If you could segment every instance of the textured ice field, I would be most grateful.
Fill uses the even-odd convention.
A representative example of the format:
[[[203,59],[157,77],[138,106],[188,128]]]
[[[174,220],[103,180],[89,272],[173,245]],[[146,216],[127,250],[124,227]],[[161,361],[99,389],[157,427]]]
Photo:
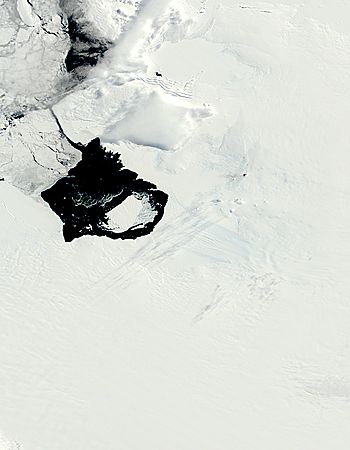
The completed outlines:
[[[233,0],[53,1],[0,0],[0,179],[0,308],[0,450],[348,450],[350,446],[350,178],[348,174],[350,162],[350,6],[346,0],[245,2]],[[169,196],[164,215],[151,233],[134,240],[115,240],[87,235],[66,243],[62,234],[62,221],[39,196],[72,169],[82,157],[69,141],[87,143],[98,136],[108,151],[120,154],[125,166]],[[132,197],[108,213],[113,227],[124,230],[155,215],[151,207],[140,213],[140,199]],[[71,13],[86,35],[85,45],[73,40],[63,22]],[[67,72],[64,59],[74,44],[84,63]]]

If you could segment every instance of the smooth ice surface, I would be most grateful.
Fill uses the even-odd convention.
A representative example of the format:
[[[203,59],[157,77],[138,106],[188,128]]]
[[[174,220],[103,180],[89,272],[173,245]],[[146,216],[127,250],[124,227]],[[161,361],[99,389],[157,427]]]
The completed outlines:
[[[59,219],[40,198],[40,192],[50,187],[78,161],[61,137],[51,112],[32,110],[21,119],[9,117],[24,106],[48,97],[56,79],[63,83],[59,69],[68,43],[62,32],[50,27],[62,37],[49,36],[42,30],[37,34],[19,21],[12,2],[7,4],[9,34],[1,33],[1,40],[12,39],[7,51],[17,45],[17,53],[1,56],[1,101],[8,115],[1,122],[0,211],[0,450],[58,450],[349,450],[350,441],[350,248],[349,116],[350,112],[350,4],[346,0],[274,1],[198,0],[146,1],[134,8],[114,44],[82,84],[53,101],[52,107],[66,134],[75,141],[85,143],[99,135],[107,148],[120,153],[125,166],[170,195],[164,217],[152,234],[130,242],[87,236],[64,243]],[[58,25],[53,1],[33,2]],[[128,227],[137,210],[133,200],[123,220]],[[107,32],[115,29],[112,14],[105,16]],[[33,56],[32,43],[49,51]],[[101,0],[100,11],[109,10],[112,1]],[[83,2],[90,20],[94,8]],[[20,7],[23,20],[28,9],[23,1]],[[96,15],[96,28],[102,27],[101,14]],[[22,60],[24,71],[11,71]]]
[[[140,212],[142,207],[141,200],[136,199],[134,196],[130,196],[120,206],[115,208],[108,213],[107,216],[110,222],[109,223],[110,227],[114,227],[119,231],[124,231],[137,223],[136,219]]]
[[[210,116],[210,112],[205,110],[205,108],[189,108],[173,99],[163,99],[163,95],[154,92],[149,95],[143,95],[137,100],[134,108],[121,120],[111,126],[102,135],[102,139],[108,142],[117,142],[121,140],[127,140],[136,144],[148,146],[157,148],[161,150],[174,150],[179,147],[184,139],[188,137],[192,130],[196,119],[196,114],[200,119],[200,112],[204,116]]]

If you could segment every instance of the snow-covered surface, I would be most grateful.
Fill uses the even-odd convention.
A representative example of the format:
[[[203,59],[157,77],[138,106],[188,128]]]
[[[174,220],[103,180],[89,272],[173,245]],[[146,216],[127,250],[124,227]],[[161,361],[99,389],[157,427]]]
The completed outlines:
[[[112,210],[107,214],[109,221],[109,227],[115,228],[119,231],[124,231],[129,228],[138,224],[137,218],[141,212],[142,206],[141,200],[137,199],[133,195],[125,200],[120,206]]]
[[[121,2],[130,12],[111,49],[81,84],[65,92],[66,75],[61,66],[70,42],[61,30],[57,1],[32,2],[57,36],[45,33],[41,20],[22,2],[0,1],[1,9],[1,100],[4,113],[1,135],[0,230],[1,250],[0,267],[0,450],[151,450],[348,450],[350,443],[350,297],[349,270],[350,210],[349,145],[350,89],[350,6],[345,0],[244,2],[233,0],[172,0],[80,2],[90,23],[96,17],[96,29],[115,30],[117,18],[105,12]],[[62,140],[54,116],[46,107],[50,105],[68,137],[84,143],[99,135],[109,150],[120,152],[123,164],[170,195],[164,217],[151,234],[131,242],[86,236],[65,244],[60,220],[39,196],[77,162],[79,156]],[[112,212],[116,225],[128,227],[140,210],[139,200],[130,197],[127,215]],[[24,108],[31,111],[21,118],[9,118]],[[32,52],[38,43],[41,52]]]

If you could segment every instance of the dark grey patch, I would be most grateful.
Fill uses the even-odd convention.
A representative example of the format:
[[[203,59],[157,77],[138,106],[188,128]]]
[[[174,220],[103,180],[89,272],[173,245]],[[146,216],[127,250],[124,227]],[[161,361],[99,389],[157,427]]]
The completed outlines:
[[[100,143],[100,139],[96,138],[86,145],[69,141],[75,148],[81,151],[83,157],[74,168],[70,169],[67,175],[59,180],[50,188],[42,192],[41,196],[49,204],[51,208],[61,219],[63,223],[63,234],[65,241],[69,242],[76,238],[86,235],[106,236],[113,239],[135,239],[141,236],[151,233],[163,216],[168,198],[167,194],[157,189],[156,185],[142,179],[138,178],[138,174],[125,168],[120,158],[120,154],[107,151]],[[107,213],[122,203],[130,196],[134,196],[147,202],[150,209],[154,212],[154,217],[147,222],[135,225],[124,231],[120,232],[116,231],[110,227]]]
[[[18,119],[19,119],[24,117],[24,113],[22,112],[16,112],[11,115],[11,119],[15,120]]]
[[[65,62],[67,72],[75,73],[75,74],[79,79],[83,79],[85,76],[84,70],[78,70],[76,69],[88,68],[96,65],[100,59],[112,44],[110,41],[95,38],[91,33],[87,31],[87,27],[83,25],[72,16],[68,16],[67,19],[68,23],[67,30],[71,42],[71,46],[66,57]]]

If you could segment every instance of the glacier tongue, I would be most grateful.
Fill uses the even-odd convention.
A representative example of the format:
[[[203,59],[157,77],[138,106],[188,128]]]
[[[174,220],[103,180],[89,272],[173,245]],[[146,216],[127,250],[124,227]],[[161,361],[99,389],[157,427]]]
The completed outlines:
[[[29,0],[0,0],[0,245],[0,431],[0,449],[59,450],[149,449],[162,450],[348,450],[350,437],[349,310],[349,147],[350,87],[349,4],[343,0],[328,2],[208,0]],[[69,19],[77,25],[75,36],[69,34]],[[67,225],[70,239],[64,240],[61,228]]]

